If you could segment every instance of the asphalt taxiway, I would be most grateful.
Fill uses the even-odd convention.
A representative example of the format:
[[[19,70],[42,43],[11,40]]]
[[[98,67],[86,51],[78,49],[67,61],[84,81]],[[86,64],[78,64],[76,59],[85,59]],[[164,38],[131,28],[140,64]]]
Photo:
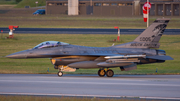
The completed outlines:
[[[180,75],[115,75],[111,78],[107,77],[98,77],[98,75],[88,75],[70,74],[66,74],[62,76],[64,77],[59,77],[55,74],[0,74],[0,94],[17,95],[35,95],[64,96],[68,96],[89,97],[108,97],[112,98],[131,97],[153,99],[169,99],[180,100]]]
[[[16,29],[15,29],[14,33],[19,34],[29,34],[27,33],[36,34],[117,34],[117,29],[106,29],[96,28],[98,29],[92,28],[18,28]],[[142,33],[145,29],[120,29],[120,33],[123,34],[138,34]],[[164,33],[164,35],[179,35],[180,33],[180,29],[166,29]],[[2,29],[3,33],[9,33],[9,29],[7,28],[1,28],[0,26],[0,32]]]

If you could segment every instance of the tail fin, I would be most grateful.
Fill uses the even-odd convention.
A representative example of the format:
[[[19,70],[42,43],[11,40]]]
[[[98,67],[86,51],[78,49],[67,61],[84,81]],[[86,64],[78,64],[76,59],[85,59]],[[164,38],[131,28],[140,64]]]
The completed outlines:
[[[167,25],[170,19],[165,18],[163,19],[158,19],[156,20],[143,32],[133,41],[135,42],[153,42],[158,43]]]
[[[169,18],[162,18],[160,19],[161,18],[157,19],[144,31],[132,42],[119,45],[116,46],[119,47],[134,48],[159,48],[160,46],[159,41],[167,25],[170,20]]]

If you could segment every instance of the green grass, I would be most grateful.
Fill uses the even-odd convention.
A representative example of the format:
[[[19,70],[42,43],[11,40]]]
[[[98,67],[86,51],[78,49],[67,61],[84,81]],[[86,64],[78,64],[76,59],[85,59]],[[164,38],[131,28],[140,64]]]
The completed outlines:
[[[0,18],[0,27],[7,27],[10,25],[19,25],[19,27],[24,28],[22,27],[39,28],[114,28],[114,26],[119,26],[119,28],[146,28],[146,23],[144,22],[142,17],[120,17],[104,17],[86,16],[76,16],[58,15],[45,15],[33,16],[32,13],[28,13],[30,14],[19,15],[15,15],[11,16],[7,15],[1,15]],[[173,17],[169,23],[167,27],[167,29],[174,28],[172,29],[180,28],[180,19],[175,17]],[[156,17],[151,17],[150,22],[150,24],[155,21]]]
[[[82,97],[84,98],[78,97],[59,97],[43,96],[20,96],[4,95],[0,95],[0,97],[1,101],[146,101],[146,99],[141,99],[137,98],[139,97],[135,98],[121,97],[120,99],[106,98],[99,98],[93,97],[95,98]],[[158,101],[160,100],[156,100],[154,99],[152,100],[148,99],[148,101]]]
[[[117,35],[100,35],[78,34],[15,34],[15,39],[4,39],[5,36],[8,36],[8,34],[4,34],[2,39],[0,39],[0,73],[46,73],[49,67],[50,72],[48,73],[57,73],[57,70],[54,69],[53,66],[48,58],[44,59],[13,59],[5,58],[6,55],[23,50],[29,49],[44,41],[52,40],[55,41],[59,41],[77,45],[89,46],[98,47],[107,47],[112,45],[113,43],[108,41],[111,40],[116,39]],[[161,46],[160,49],[162,49],[166,51],[167,55],[168,55],[174,58],[174,60],[168,61],[164,63],[159,63],[142,65],[138,65],[138,69],[130,71],[125,71],[121,72],[119,68],[112,68],[115,72],[115,74],[179,74],[180,72],[180,41],[180,35],[163,35],[163,36],[160,41]],[[139,35],[121,35],[121,42],[116,42],[115,45],[132,41]],[[97,74],[98,69],[80,69],[73,73],[75,73],[82,74],[80,73],[87,74]],[[158,69],[158,73],[156,73],[156,68]]]
[[[20,3],[19,2],[15,8],[24,8],[25,6],[36,7],[36,3],[34,2],[38,1],[37,7],[38,6],[45,6],[46,4],[46,0],[22,0]]]
[[[15,0],[0,0],[0,5],[3,4],[17,4]]]

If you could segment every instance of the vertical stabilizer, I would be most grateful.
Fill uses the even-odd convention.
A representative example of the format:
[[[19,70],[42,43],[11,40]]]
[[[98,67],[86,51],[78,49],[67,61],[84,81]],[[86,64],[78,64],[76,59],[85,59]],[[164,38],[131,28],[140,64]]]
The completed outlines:
[[[163,19],[158,19],[156,20],[144,31],[133,41],[135,42],[149,42],[158,43],[167,25],[170,19],[168,18],[161,18]]]
[[[160,46],[159,41],[162,35],[165,30],[167,25],[170,20],[170,18],[160,18],[158,19],[157,19],[145,30],[132,42],[119,45],[115,46],[118,47],[134,48],[159,48]]]

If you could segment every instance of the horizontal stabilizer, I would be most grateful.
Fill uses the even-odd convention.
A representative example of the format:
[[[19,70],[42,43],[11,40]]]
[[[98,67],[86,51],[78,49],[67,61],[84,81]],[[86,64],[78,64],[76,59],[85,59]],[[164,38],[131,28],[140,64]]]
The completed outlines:
[[[173,58],[169,56],[163,55],[165,56],[161,56],[155,55],[157,56],[147,56],[145,57],[151,59],[164,60],[173,60]]]

